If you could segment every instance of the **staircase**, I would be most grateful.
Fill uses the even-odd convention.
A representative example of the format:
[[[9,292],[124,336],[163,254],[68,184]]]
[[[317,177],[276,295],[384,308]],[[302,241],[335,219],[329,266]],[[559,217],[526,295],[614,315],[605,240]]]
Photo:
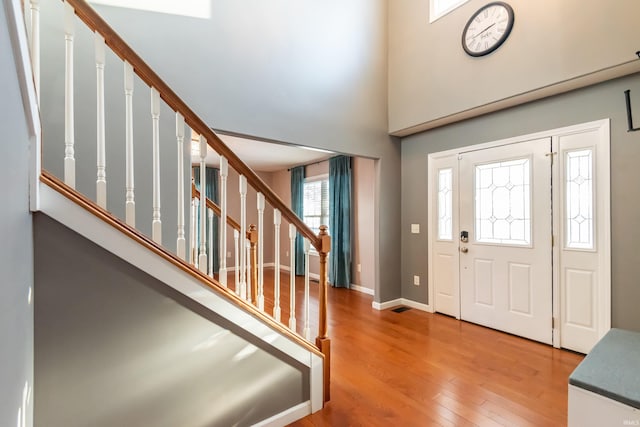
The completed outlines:
[[[193,342],[178,352],[185,364],[192,352],[201,354],[187,378],[160,381],[156,375],[142,376],[138,385],[146,382],[144,403],[135,409],[137,425],[284,425],[322,408],[329,399],[330,340],[327,333],[327,255],[331,246],[326,226],[316,236],[287,206],[84,0],[23,1],[24,21],[16,24],[19,49],[25,61],[25,73],[33,73],[33,83],[26,78],[37,136],[32,143],[33,160],[30,210],[36,213],[36,269],[44,279],[36,282],[36,319],[50,332],[36,334],[36,425],[57,425],[46,420],[38,421],[38,408],[56,408],[70,403],[37,389],[39,382],[56,388],[56,369],[83,365],[77,354],[59,353],[55,364],[48,354],[66,346],[81,345],[105,322],[121,325],[102,336],[89,352],[112,370],[127,368],[134,378],[144,370],[145,363],[129,364],[131,358],[152,361],[155,353],[167,353],[167,342],[159,338],[124,356],[105,357],[114,350],[170,330],[169,339],[179,341],[195,331],[186,325],[205,319],[199,333],[229,338],[208,340],[210,351],[200,352]],[[117,406],[78,412],[77,425],[111,425],[131,422],[124,408],[140,395],[122,392]],[[219,205],[208,199],[205,176],[207,147],[218,153]],[[185,395],[204,395],[202,417],[180,418],[180,409],[193,414],[198,406],[190,404],[176,410],[176,398]],[[303,238],[305,272],[304,281],[286,273],[295,271],[295,237]],[[190,154],[192,138],[199,142],[200,188],[192,186]],[[84,372],[92,372],[89,387],[118,388],[107,375],[93,375],[98,366],[87,365]],[[319,282],[310,282],[309,253],[312,247],[320,254]],[[128,292],[123,283],[135,282],[134,276],[155,292]],[[282,400],[271,409],[258,403],[292,392],[302,397]],[[233,363],[244,358],[242,351],[258,354],[259,366]],[[206,228],[218,217],[220,237],[215,241]],[[281,240],[290,248],[288,265],[280,264]],[[87,316],[86,327],[77,327],[77,319],[65,314],[78,311]],[[223,376],[236,393],[227,393],[215,381]],[[67,259],[69,270],[57,281],[53,278]],[[82,275],[83,266],[95,264],[95,275]],[[239,206],[228,204],[230,191],[238,194]],[[137,319],[134,326],[117,320],[124,316]],[[210,405],[236,408],[232,411],[213,411]],[[265,289],[265,276],[273,276],[273,288]],[[192,319],[177,326],[167,318]],[[219,270],[214,271],[212,256],[217,251]],[[257,372],[239,379],[238,370]],[[248,197],[255,201],[256,210],[248,210]],[[60,417],[59,425],[76,425]],[[179,383],[185,390],[179,394],[173,387]],[[130,271],[124,280],[117,274]],[[309,313],[318,312],[317,322]],[[113,301],[106,309],[103,300]],[[68,366],[70,357],[78,362]]]

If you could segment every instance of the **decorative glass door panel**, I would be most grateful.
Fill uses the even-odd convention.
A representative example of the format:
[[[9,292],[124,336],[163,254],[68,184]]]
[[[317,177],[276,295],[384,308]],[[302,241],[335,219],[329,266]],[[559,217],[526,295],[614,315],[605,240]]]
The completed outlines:
[[[479,165],[475,166],[475,229],[476,241],[487,243],[530,246],[531,242],[531,210],[530,177],[530,158],[525,158]]]

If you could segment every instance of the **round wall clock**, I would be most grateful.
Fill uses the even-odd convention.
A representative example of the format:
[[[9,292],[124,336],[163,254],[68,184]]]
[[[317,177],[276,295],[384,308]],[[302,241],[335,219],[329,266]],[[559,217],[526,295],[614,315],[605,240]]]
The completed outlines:
[[[514,13],[512,7],[506,3],[498,1],[487,4],[474,13],[468,21],[462,33],[462,44],[463,48],[468,55],[476,57],[487,55],[501,46],[508,37],[512,29],[514,21]]]

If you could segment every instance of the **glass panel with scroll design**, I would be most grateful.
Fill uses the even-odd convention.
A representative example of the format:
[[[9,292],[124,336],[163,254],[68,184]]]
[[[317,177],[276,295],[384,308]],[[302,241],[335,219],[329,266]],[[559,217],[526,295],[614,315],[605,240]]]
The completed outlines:
[[[453,194],[452,189],[452,169],[449,168],[439,170],[438,175],[438,238],[441,240],[452,240],[452,198]]]
[[[511,245],[531,245],[531,198],[530,175],[530,158],[525,158],[480,165],[475,166],[475,234],[477,242]]]
[[[565,153],[566,209],[566,247],[576,249],[594,249],[593,216],[593,154],[591,149],[582,149]]]

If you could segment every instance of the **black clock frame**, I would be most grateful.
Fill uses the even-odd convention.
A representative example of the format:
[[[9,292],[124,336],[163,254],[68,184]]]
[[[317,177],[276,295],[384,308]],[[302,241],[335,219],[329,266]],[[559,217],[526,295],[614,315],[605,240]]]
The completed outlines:
[[[469,56],[478,57],[488,55],[497,49],[504,43],[511,33],[514,23],[515,17],[513,9],[509,4],[501,1],[497,1],[486,4],[479,9],[470,17],[462,32],[461,42],[464,50]],[[486,9],[498,5],[504,7],[507,11],[508,15],[508,19],[506,31],[496,43],[488,49],[476,52],[469,50],[465,43],[466,35],[468,29],[474,19]]]

